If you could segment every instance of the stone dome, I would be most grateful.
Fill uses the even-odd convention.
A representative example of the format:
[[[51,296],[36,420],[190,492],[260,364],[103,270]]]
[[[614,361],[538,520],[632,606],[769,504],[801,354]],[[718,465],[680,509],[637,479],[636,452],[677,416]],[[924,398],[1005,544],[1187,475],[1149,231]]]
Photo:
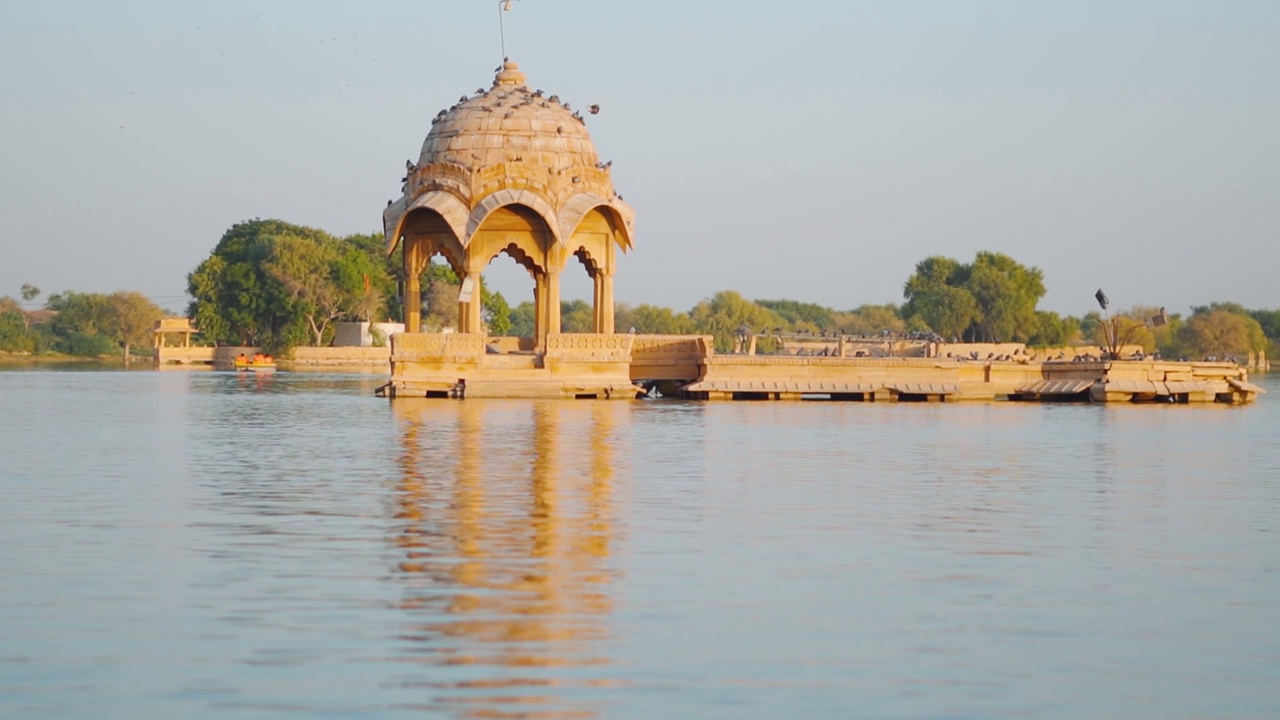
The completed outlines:
[[[555,96],[529,89],[516,63],[507,60],[499,70],[490,89],[479,89],[435,117],[416,164],[407,160],[400,200],[390,201],[382,214],[389,252],[396,247],[407,218],[429,212],[439,216],[465,249],[491,213],[508,206],[523,206],[540,217],[553,241],[567,243],[588,215],[607,216],[618,228],[614,234],[624,251],[631,247],[634,213],[613,188],[610,163],[600,162],[581,114]]]
[[[599,161],[583,119],[555,96],[530,89],[516,62],[506,61],[491,86],[461,99],[459,103],[437,115],[423,144],[417,167],[448,163],[475,169],[506,163],[524,162],[556,172],[576,167],[595,167]]]

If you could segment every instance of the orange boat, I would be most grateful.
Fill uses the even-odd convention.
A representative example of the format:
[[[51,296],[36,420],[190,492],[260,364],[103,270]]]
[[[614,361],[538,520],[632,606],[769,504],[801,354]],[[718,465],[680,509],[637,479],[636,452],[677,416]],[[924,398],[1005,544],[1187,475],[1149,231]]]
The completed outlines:
[[[234,368],[238,371],[247,371],[270,372],[276,370],[276,362],[272,359],[262,359],[256,358],[252,359],[244,358],[236,358],[234,361]]]

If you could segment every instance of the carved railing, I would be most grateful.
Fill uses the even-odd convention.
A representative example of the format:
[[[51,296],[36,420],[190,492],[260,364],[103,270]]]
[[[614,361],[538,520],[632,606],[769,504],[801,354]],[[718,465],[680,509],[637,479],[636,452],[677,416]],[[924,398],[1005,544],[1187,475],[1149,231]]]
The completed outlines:
[[[627,363],[631,361],[634,336],[625,334],[565,333],[563,334],[548,334],[546,344],[545,359],[549,361],[594,362],[616,362]]]
[[[450,362],[474,362],[485,354],[485,335],[474,333],[398,333],[391,336],[392,360],[403,362],[445,361]]]

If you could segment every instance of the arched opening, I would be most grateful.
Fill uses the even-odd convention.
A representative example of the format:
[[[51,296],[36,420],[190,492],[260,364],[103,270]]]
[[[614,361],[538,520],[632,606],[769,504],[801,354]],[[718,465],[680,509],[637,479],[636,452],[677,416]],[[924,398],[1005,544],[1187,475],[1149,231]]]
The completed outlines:
[[[618,248],[625,251],[628,246],[625,232],[622,228],[621,219],[611,207],[601,205],[592,208],[583,214],[568,240],[568,246],[585,271],[578,276],[584,278],[585,288],[591,309],[590,332],[611,333],[615,332],[614,317],[613,278]],[[581,305],[576,309],[581,312]]]
[[[564,333],[589,333],[596,332],[595,315],[596,311],[595,284],[596,265],[584,249],[579,248],[570,255],[561,276],[561,328]]]
[[[407,332],[420,332],[423,328],[424,294],[429,294],[428,303],[441,319],[443,324],[449,324],[450,313],[440,313],[439,300],[443,292],[438,281],[440,273],[432,269],[433,261],[438,265],[447,265],[455,274],[464,267],[465,252],[453,230],[441,214],[430,208],[417,208],[410,212],[403,221],[399,232],[404,280],[402,291],[404,320]],[[425,288],[422,281],[423,274],[431,272]]]
[[[536,310],[534,300],[536,277],[540,270],[533,258],[512,243],[489,260],[482,273],[484,294],[482,312],[482,318],[487,332],[490,337],[519,339],[527,342],[505,342],[499,344],[503,352],[532,349],[536,342]]]
[[[524,204],[514,203],[490,209],[480,220],[468,240],[468,265],[474,273],[486,272],[486,283],[495,283],[511,311],[518,311],[510,329],[523,337],[525,333],[537,343],[549,332],[559,332],[558,293],[559,289],[555,263],[557,248],[556,238],[547,221],[538,211]],[[483,300],[487,293],[479,290],[468,306],[475,328],[485,323],[485,314],[493,315],[494,308],[483,308]],[[490,262],[501,254],[513,259],[517,271],[505,262],[491,267]]]

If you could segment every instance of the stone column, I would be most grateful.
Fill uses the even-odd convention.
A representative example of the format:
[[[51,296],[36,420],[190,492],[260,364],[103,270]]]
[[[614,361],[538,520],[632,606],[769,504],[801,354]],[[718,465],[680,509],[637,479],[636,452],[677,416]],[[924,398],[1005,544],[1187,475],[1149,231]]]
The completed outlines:
[[[604,325],[602,292],[603,274],[598,271],[591,274],[593,282],[593,332],[598,333],[606,332],[602,329]]]
[[[534,300],[535,310],[533,335],[535,342],[535,346],[541,346],[545,333],[545,303],[546,293],[545,288],[546,282],[545,273],[537,270],[534,274],[535,285],[534,290]]]
[[[470,302],[459,302],[459,331],[465,333],[477,333],[482,332],[482,306],[481,273],[483,268],[476,262],[468,261],[465,278],[472,278],[473,282],[472,293]]]
[[[597,332],[611,334],[615,332],[615,311],[613,277],[612,268],[603,268],[597,271],[597,281],[599,286],[598,299],[599,308],[597,312],[599,318]]]
[[[403,266],[405,273],[404,295],[402,304],[406,333],[417,333],[421,331],[421,300],[420,277],[422,269],[420,241],[416,238],[410,238],[406,237],[403,242]]]
[[[546,334],[557,334],[561,333],[560,294],[560,269],[549,269],[547,273],[546,286],[545,314],[546,320]]]

